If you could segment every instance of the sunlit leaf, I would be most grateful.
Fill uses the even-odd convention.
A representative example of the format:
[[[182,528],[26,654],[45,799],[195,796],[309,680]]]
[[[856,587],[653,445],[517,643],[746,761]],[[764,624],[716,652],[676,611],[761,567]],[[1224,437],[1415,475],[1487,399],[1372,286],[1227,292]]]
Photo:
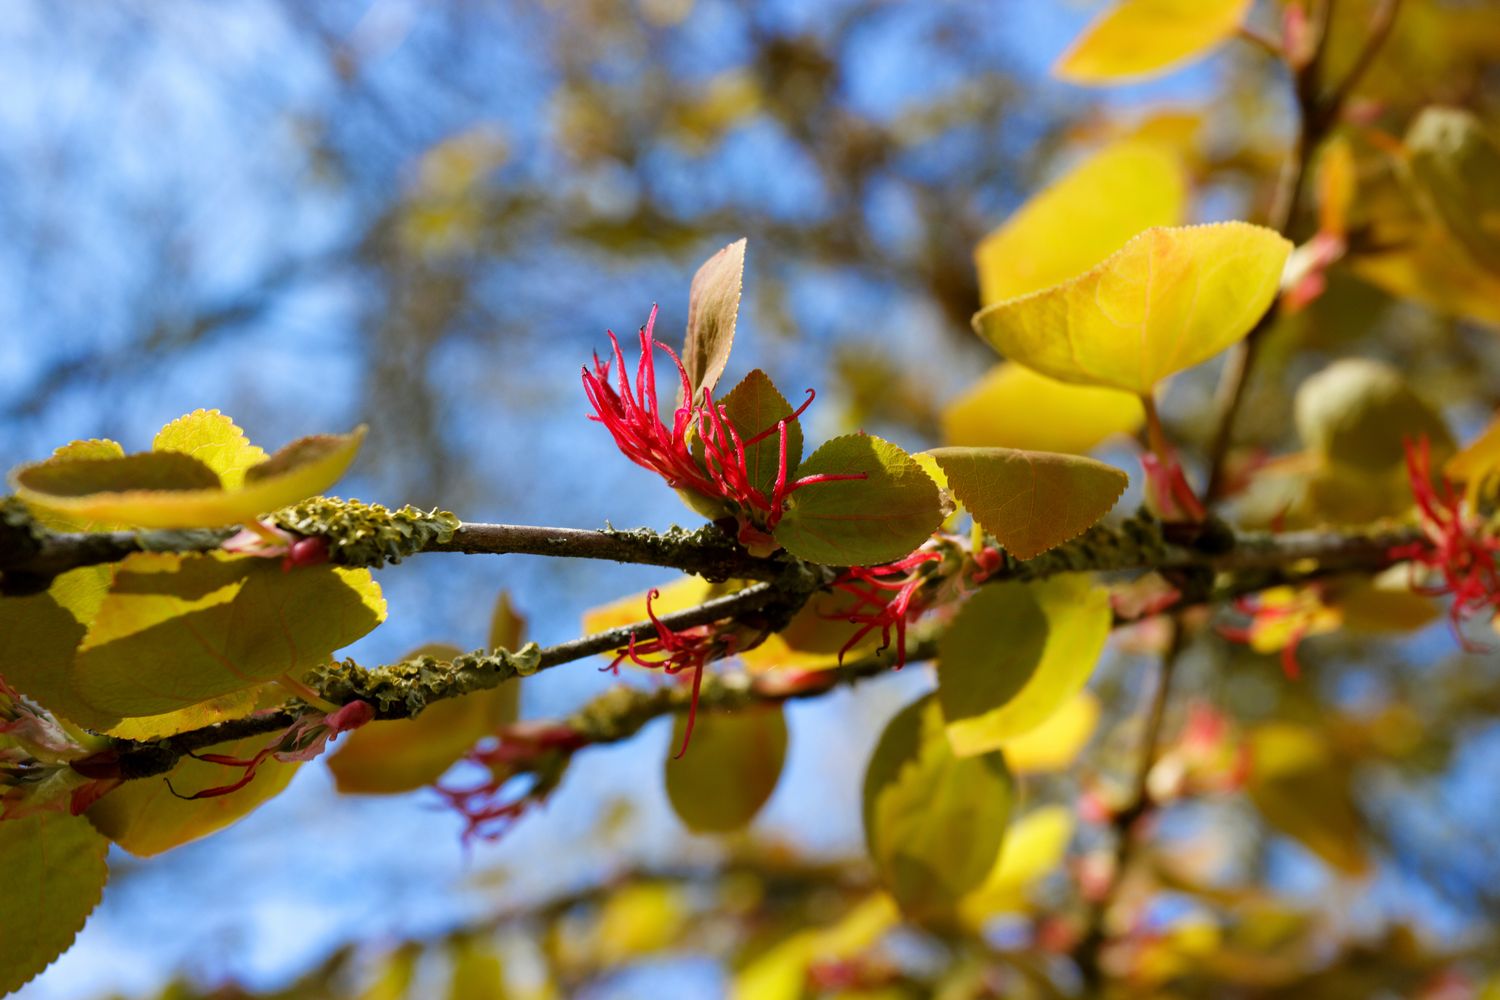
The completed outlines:
[[[677,717],[668,758],[664,767],[666,791],[675,812],[687,828],[698,833],[726,833],[747,825],[771,796],[779,780],[786,753],[788,734],[782,708],[778,705],[731,714],[717,713],[698,719],[689,750],[678,760],[669,755],[683,745],[686,717]]]
[[[450,970],[447,996],[449,1000],[506,1000],[509,994],[506,988],[503,963],[493,943],[476,934],[462,934],[451,939],[449,950]]]
[[[1081,456],[992,448],[940,448],[930,452],[946,473],[950,491],[984,529],[1018,559],[1028,559],[1075,537],[1099,521],[1112,508],[1128,484],[1128,475],[1113,467]]]
[[[369,572],[324,565],[284,573],[273,561],[209,554],[136,553],[120,564],[110,591],[79,648],[72,674],[73,691],[100,712],[122,716],[155,716],[255,686],[283,675],[296,676],[374,628],[385,616],[385,603]]]
[[[1052,75],[1075,83],[1103,85],[1155,76],[1202,57],[1235,34],[1252,5],[1252,0],[1120,0],[1096,18],[1053,66]]]
[[[817,930],[806,930],[795,933],[762,953],[735,976],[730,995],[733,1000],[804,1000],[808,968],[815,961],[837,961],[856,957],[874,947],[887,932],[900,923],[900,914],[890,897],[881,891],[872,894],[851,909],[833,925]]]
[[[644,882],[621,887],[604,900],[592,933],[586,943],[589,960],[604,967],[615,967],[670,948],[679,941],[689,911],[681,887],[665,882]]]
[[[1050,287],[1089,271],[1148,227],[1181,225],[1186,215],[1187,177],[1180,158],[1161,146],[1141,141],[1124,141],[1100,150],[1032,198],[980,243],[974,252],[981,290],[981,304],[986,306]]]
[[[1209,225],[1147,230],[1089,272],[1039,292],[995,304],[975,315],[975,330],[1001,354],[1049,376],[1072,383],[1107,386],[1147,395],[1161,379],[1212,357],[1247,334],[1275,299],[1282,271],[1293,245],[1274,231],[1245,223],[1232,222]]]
[[[43,594],[0,599],[0,674],[16,689],[60,717],[91,729],[104,730],[119,721],[119,717],[99,710],[79,696],[72,686],[71,675],[77,646],[84,638],[86,627],[49,592]]]
[[[1465,484],[1467,496],[1471,505],[1476,503],[1482,493],[1493,488],[1500,477],[1500,414],[1496,415],[1481,434],[1450,459],[1444,468],[1444,473],[1456,482]]]
[[[1086,689],[1061,705],[1045,722],[1025,733],[1006,741],[1004,747],[1007,762],[1014,774],[1061,772],[1070,767],[1092,737],[1102,710],[1098,698]]]
[[[264,461],[243,470],[243,483],[231,489],[208,464],[180,451],[155,451],[115,458],[54,458],[13,470],[11,480],[22,499],[80,519],[112,521],[144,528],[212,527],[243,522],[324,491],[342,476],[357,452],[365,431],[362,426],[350,434],[307,437],[291,444]],[[209,419],[190,421],[188,426],[168,427],[169,442],[223,434],[222,424],[216,430]],[[243,451],[227,458],[230,443],[220,437],[203,452],[226,464],[232,479],[241,474],[234,464],[245,459]]]
[[[1361,252],[1351,260],[1350,267],[1358,277],[1394,296],[1411,299],[1441,315],[1464,317],[1500,330],[1500,276],[1482,267],[1443,229],[1434,225],[1404,240],[1399,246],[1377,252]]]
[[[1019,364],[1003,362],[993,367],[980,381],[942,410],[943,440],[949,446],[998,447],[1078,454],[1087,453],[1115,434],[1133,434],[1144,422],[1144,411],[1137,395],[1107,388],[1069,384],[1043,376]]]
[[[1405,141],[1411,173],[1428,204],[1447,229],[1480,266],[1500,275],[1500,146],[1471,112],[1459,108],[1427,107],[1418,116],[1407,133]]]
[[[154,716],[126,718],[106,730],[109,735],[119,738],[146,741],[162,738],[247,715],[256,709],[269,690],[282,691],[279,687],[257,686],[229,693],[176,711]]]
[[[242,775],[238,769],[185,757],[165,776],[130,780],[103,797],[86,812],[88,819],[98,831],[131,854],[148,858],[229,826],[284,790],[300,765],[269,759],[261,764],[254,779],[244,787],[227,794],[196,799],[179,798],[234,783]],[[215,746],[204,752],[240,759],[251,757],[276,738],[272,735],[261,735]]]
[[[1073,833],[1074,824],[1071,812],[1064,806],[1052,805],[1035,809],[1015,821],[1007,832],[999,857],[982,886],[962,901],[962,914],[971,926],[978,927],[992,915],[1025,910],[1031,886],[1062,864]]]
[[[260,448],[250,443],[242,430],[228,417],[215,410],[200,409],[173,421],[162,428],[153,441],[153,452],[174,452],[186,454],[202,462],[217,474],[226,491],[241,488],[247,470],[266,461],[269,456]]]
[[[789,500],[787,513],[775,530],[774,539],[799,558],[829,565],[872,565],[897,559],[913,551],[941,524],[944,514],[937,486],[906,451],[877,437],[856,434],[832,439],[816,450],[797,470],[797,476],[863,474],[865,479],[816,483],[799,489]]]
[[[1348,765],[1334,755],[1325,735],[1307,726],[1282,721],[1259,725],[1250,733],[1251,765],[1247,791],[1269,825],[1296,840],[1335,869],[1350,876],[1364,875],[1370,866],[1363,838],[1363,823],[1353,797]]]
[[[927,696],[900,712],[886,728],[872,756],[864,781],[863,814],[867,844],[882,880],[904,912],[915,919],[940,919],[951,913],[961,898],[984,882],[998,855],[1013,804],[1013,783],[999,752],[964,758],[955,756],[945,735],[941,711],[934,696]]]
[[[695,396],[704,389],[712,391],[725,370],[733,341],[741,296],[746,240],[741,239],[719,251],[699,268],[690,286],[687,332],[682,360]]]
[[[967,756],[1000,748],[1008,740],[1038,728],[1082,689],[1091,675],[1107,640],[1112,620],[1108,591],[1094,584],[1086,574],[1068,574],[1031,584],[1003,583],[984,585],[969,599],[939,641],[938,695],[947,724],[948,737],[956,754]],[[996,628],[1003,628],[1004,641],[996,641]]]
[[[83,818],[55,812],[44,812],[0,823],[0,870],[5,873],[4,891],[0,893],[0,994],[12,993],[41,972],[69,947],[100,899],[108,875],[105,858],[108,843]]]

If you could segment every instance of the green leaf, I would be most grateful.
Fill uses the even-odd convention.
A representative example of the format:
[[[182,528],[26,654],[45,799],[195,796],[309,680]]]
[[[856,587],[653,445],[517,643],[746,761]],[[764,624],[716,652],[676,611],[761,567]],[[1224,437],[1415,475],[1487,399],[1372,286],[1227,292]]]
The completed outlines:
[[[690,289],[687,331],[682,359],[695,399],[702,390],[713,391],[727,364],[734,337],[741,294],[746,245],[746,239],[741,239],[719,251],[699,268],[692,281]]]
[[[348,469],[364,436],[363,426],[346,435],[320,435],[295,441],[261,463],[240,469],[248,453],[235,445],[222,421],[195,414],[167,426],[164,441],[174,446],[190,446],[223,465],[231,481],[243,473],[243,483],[232,489],[204,460],[171,449],[113,458],[58,457],[18,468],[10,476],[17,493],[26,502],[79,519],[150,528],[215,527],[243,522],[325,491]]]
[[[770,797],[778,783],[786,753],[788,734],[781,705],[754,708],[734,714],[720,713],[699,717],[688,752],[679,759],[667,758],[664,769],[667,794],[675,811],[686,827],[697,833],[726,833],[747,825]],[[682,744],[687,718],[677,717],[669,754]]]
[[[0,893],[0,994],[12,993],[41,972],[69,948],[99,901],[108,875],[105,857],[108,844],[83,818],[54,812],[45,812],[0,823],[0,870],[5,873],[4,891]]]
[[[1455,450],[1454,442],[1442,417],[1412,390],[1399,370],[1385,363],[1363,358],[1349,358],[1336,361],[1302,382],[1295,396],[1294,413],[1299,435],[1307,447],[1326,462],[1371,474],[1396,471],[1405,485],[1404,440],[1426,436],[1433,448],[1434,468]]]
[[[286,674],[294,676],[327,660],[331,653],[373,629],[385,617],[385,603],[368,571],[326,566],[307,567],[285,574],[274,561],[209,554],[136,553],[120,563],[110,591],[80,646],[73,668],[73,690],[98,711],[123,717],[160,715],[252,687]]]
[[[997,448],[940,448],[930,452],[946,474],[949,489],[988,534],[992,535],[1017,559],[1028,559],[1075,537],[1099,521],[1112,508],[1128,484],[1128,475],[1112,466],[1080,456]]]
[[[1435,215],[1475,261],[1492,272],[1500,273],[1500,146],[1471,112],[1451,107],[1425,107],[1405,136],[1411,174]]]
[[[452,939],[449,946],[450,972],[447,1000],[505,1000],[509,995],[505,985],[504,968],[500,957],[492,943],[475,934],[462,934]]]
[[[1051,70],[1055,77],[1079,84],[1104,85],[1156,76],[1184,64],[1201,58],[1234,35],[1252,6],[1252,0],[1120,0],[1094,20]]]
[[[1220,224],[1147,230],[1091,270],[1062,284],[992,305],[974,316],[975,330],[1001,354],[1053,378],[1077,384],[1108,386],[1147,396],[1161,379],[1212,357],[1246,335],[1273,303],[1292,244],[1273,230],[1237,221]]]
[[[130,780],[103,797],[85,813],[88,819],[98,831],[131,854],[147,858],[208,835],[232,824],[284,790],[300,765],[269,759],[261,764],[253,781],[232,793],[199,799],[178,798],[236,782],[242,773],[238,769],[186,757],[166,776]],[[215,746],[203,752],[243,759],[253,756],[276,738],[274,734],[255,736]]]
[[[268,457],[264,450],[250,443],[242,430],[228,417],[216,410],[200,409],[177,419],[163,427],[153,441],[152,452],[183,453],[198,460],[215,472],[225,489],[237,489],[243,484],[247,470],[266,461]]]
[[[1108,591],[1094,585],[1086,574],[1068,574],[1031,584],[1006,582],[984,585],[966,602],[939,641],[938,695],[947,724],[947,734],[955,753],[965,756],[987,752],[1042,725],[1087,684],[1108,637],[1112,620]]]
[[[61,577],[48,592],[31,596],[0,599],[0,674],[16,689],[60,717],[91,729],[105,730],[119,721],[119,716],[101,712],[78,695],[71,684],[71,675],[77,647],[86,634],[86,626],[58,602],[55,593]],[[65,576],[83,572],[76,569]]]
[[[789,498],[787,512],[773,533],[776,541],[798,558],[829,565],[873,565],[897,559],[919,547],[942,522],[944,513],[937,485],[911,456],[893,444],[872,436],[857,434],[832,439],[814,452],[797,470],[798,477],[838,474],[865,474],[865,479],[816,483],[801,488]]]
[[[949,917],[961,899],[984,882],[999,855],[1014,800],[1013,783],[999,752],[964,758],[955,756],[944,733],[943,718],[935,697],[929,695],[902,710],[887,726],[870,761],[864,784],[863,815],[867,844],[881,878],[904,912],[918,920],[941,920]]]
[[[775,425],[792,414],[793,409],[766,374],[759,369],[754,369],[721,401],[728,416],[742,440],[747,440]],[[778,475],[780,459],[780,436],[774,432],[757,444],[746,447],[746,466],[751,483],[768,496],[772,490]],[[787,467],[789,474],[798,467],[802,455],[803,435],[799,422],[794,421],[787,424]]]

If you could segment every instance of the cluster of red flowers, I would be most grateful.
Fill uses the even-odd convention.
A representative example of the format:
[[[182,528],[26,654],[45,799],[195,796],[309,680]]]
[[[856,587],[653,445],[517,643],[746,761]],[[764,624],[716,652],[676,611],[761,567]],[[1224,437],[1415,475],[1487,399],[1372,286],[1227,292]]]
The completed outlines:
[[[797,490],[816,483],[865,478],[864,474],[808,476],[789,482],[787,428],[810,406],[815,394],[810,388],[803,404],[787,416],[746,438],[706,387],[696,395],[680,358],[669,346],[655,341],[653,332],[657,311],[654,306],[647,323],[639,330],[640,350],[633,387],[617,337],[609,331],[613,358],[603,361],[595,354],[593,370],[582,369],[583,386],[594,411],[590,418],[606,426],[623,454],[637,464],[659,474],[672,488],[688,490],[723,505],[740,520],[742,542],[766,543],[783,514],[786,499]],[[661,418],[655,380],[654,349],[666,352],[677,369],[683,398],[669,427]],[[778,475],[768,493],[755,485],[748,467],[746,450],[776,435],[779,442]],[[702,460],[695,456],[691,434],[702,447]],[[611,366],[615,366],[615,384],[611,385]]]
[[[1425,436],[1414,442],[1408,440],[1405,444],[1407,470],[1426,540],[1394,548],[1388,555],[1394,560],[1410,561],[1436,572],[1443,579],[1440,585],[1413,588],[1431,596],[1451,596],[1450,616],[1456,632],[1464,620],[1481,614],[1500,615],[1500,538],[1484,529],[1483,524],[1464,512],[1462,497],[1445,476],[1435,485],[1432,478],[1430,443]],[[1474,650],[1459,632],[1459,639],[1467,649]]]
[[[579,733],[568,725],[554,723],[518,723],[505,728],[492,740],[472,750],[464,759],[468,763],[486,769],[488,777],[476,784],[466,785],[437,784],[435,789],[448,805],[465,818],[463,841],[466,845],[477,838],[493,841],[500,838],[532,807],[544,801],[556,785],[561,773],[561,763],[585,742]],[[522,793],[515,794],[511,782],[524,774],[533,775],[534,781]],[[549,774],[539,765],[550,755],[559,765]]]
[[[877,627],[881,630],[881,652],[890,647],[892,630],[896,637],[896,669],[906,662],[906,627],[927,609],[925,585],[931,582],[931,574],[923,569],[928,564],[942,561],[943,553],[924,547],[897,561],[875,567],[853,567],[845,571],[833,584],[834,588],[854,598],[855,603],[849,608],[827,616],[834,620],[844,620],[860,626],[839,650],[839,661]]]

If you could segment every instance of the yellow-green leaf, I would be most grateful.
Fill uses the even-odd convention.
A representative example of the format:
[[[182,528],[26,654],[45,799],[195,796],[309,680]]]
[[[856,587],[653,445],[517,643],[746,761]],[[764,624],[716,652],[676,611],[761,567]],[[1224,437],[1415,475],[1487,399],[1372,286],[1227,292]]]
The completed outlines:
[[[1144,411],[1138,395],[1107,388],[1069,384],[1043,376],[1019,364],[1003,362],[993,367],[980,381],[944,408],[942,413],[943,441],[950,446],[1018,448],[1033,451],[1084,454],[1116,434],[1133,434],[1144,422]]]
[[[195,799],[179,797],[234,783],[242,775],[238,769],[186,757],[166,776],[130,780],[103,797],[85,813],[95,829],[133,855],[151,857],[229,826],[284,790],[300,765],[269,759],[261,764],[254,779],[244,787],[224,795]],[[241,759],[249,758],[275,739],[275,735],[260,735],[216,746],[205,752]]]
[[[1481,495],[1495,490],[1500,480],[1500,414],[1497,414],[1481,434],[1450,459],[1444,468],[1445,474],[1456,482],[1465,484],[1467,496],[1471,504],[1476,504]]]
[[[1500,146],[1474,114],[1461,108],[1428,107],[1416,118],[1405,138],[1411,174],[1435,215],[1478,264],[1494,273],[1500,273]]]
[[[451,939],[449,948],[450,972],[447,1000],[506,1000],[509,994],[506,988],[503,963],[493,943],[475,934],[462,934]]]
[[[1351,776],[1347,764],[1335,755],[1324,735],[1305,725],[1274,721],[1256,727],[1250,734],[1251,765],[1247,791],[1269,825],[1294,839],[1338,871],[1354,877],[1367,873],[1369,866],[1361,818],[1351,790]]]
[[[699,268],[690,285],[687,332],[682,358],[695,397],[704,390],[712,391],[725,370],[733,342],[741,296],[746,240],[742,238],[719,251]]]
[[[815,483],[801,488],[790,497],[786,514],[774,531],[775,540],[796,557],[829,565],[874,565],[903,557],[921,545],[942,522],[944,513],[937,485],[904,450],[877,437],[855,434],[831,439],[813,453],[797,470],[797,476],[863,474],[863,479]]]
[[[946,474],[950,491],[987,533],[993,536],[1017,559],[1028,559],[1075,537],[1099,521],[1112,508],[1128,484],[1128,476],[1116,468],[1086,457],[998,448],[940,448],[930,452]]]
[[[1076,384],[1108,386],[1147,396],[1159,380],[1210,358],[1246,335],[1274,301],[1291,243],[1272,230],[1238,221],[1210,225],[1146,230],[1092,270],[1059,285],[990,306],[974,317],[975,330],[1001,354],[1051,377]]]
[[[1023,734],[1006,741],[1004,745],[1007,762],[1014,774],[1047,773],[1061,772],[1070,767],[1092,737],[1101,712],[1100,700],[1086,688],[1064,703],[1043,723]]]
[[[967,601],[939,641],[938,693],[953,750],[962,757],[987,752],[1042,725],[1081,690],[1091,676],[1109,634],[1112,617],[1107,589],[1094,585],[1087,575],[1069,574],[1032,584],[1000,583],[983,586]],[[1003,641],[996,640],[996,627],[1003,628]]]
[[[1008,831],[998,859],[982,886],[963,900],[961,910],[966,921],[977,930],[990,916],[1024,910],[1032,886],[1063,863],[1074,826],[1072,814],[1064,805],[1050,805],[1033,810],[1014,822]]]
[[[0,599],[0,674],[16,689],[58,716],[91,729],[105,730],[119,721],[119,716],[102,712],[81,698],[72,687],[71,678],[76,649],[86,633],[86,626],[58,602],[53,591],[41,594]],[[76,570],[65,575],[83,572]]]
[[[970,757],[955,756],[944,733],[943,717],[935,698],[929,694],[897,714],[885,730],[870,761],[864,782],[863,815],[867,844],[882,881],[905,913],[917,920],[940,920],[950,915],[961,899],[984,882],[999,853],[1014,800],[1013,784],[1002,756],[996,752]]]
[[[1297,390],[1294,406],[1295,423],[1303,443],[1324,461],[1372,475],[1397,470],[1404,481],[1404,441],[1426,437],[1433,450],[1435,467],[1454,451],[1453,440],[1442,417],[1413,391],[1399,370],[1386,363],[1362,358],[1347,358],[1336,361],[1304,381]]]
[[[1046,288],[1087,272],[1148,227],[1181,225],[1186,215],[1188,182],[1181,158],[1159,144],[1128,140],[1107,147],[1087,159],[1024,204],[1004,224],[985,237],[975,250],[982,305],[986,306]]]
[[[0,994],[10,994],[37,975],[69,948],[100,899],[107,878],[106,853],[108,844],[83,818],[55,812],[44,812],[0,823],[0,870],[5,873],[4,891],[0,893]]]
[[[725,413],[744,442],[775,426],[778,422],[790,416],[794,410],[766,374],[758,368],[750,372],[722,401]],[[745,448],[745,463],[751,484],[769,496],[774,487],[780,467],[780,434],[773,432],[761,441]],[[789,472],[796,470],[802,456],[803,436],[800,423],[794,421],[787,424],[786,445],[786,466]]]
[[[232,489],[205,461],[179,451],[163,450],[115,458],[55,458],[16,469],[10,477],[18,495],[28,502],[77,518],[114,522],[142,528],[178,528],[211,527],[239,523],[323,492],[343,475],[357,452],[365,431],[362,426],[350,434],[311,436],[290,444],[266,460],[243,470],[243,483]],[[234,466],[247,456],[225,439],[222,424],[216,430],[208,417],[196,422],[190,419],[188,425],[168,427],[168,443],[221,435],[211,444],[203,443],[203,453],[226,465],[232,480],[242,472]]]
[[[1053,66],[1052,72],[1055,77],[1080,84],[1105,85],[1155,76],[1202,57],[1235,34],[1251,6],[1253,0],[1120,0],[1097,17]]]
[[[228,417],[216,410],[200,409],[177,419],[163,427],[153,441],[152,450],[156,452],[177,452],[186,454],[201,461],[216,473],[225,489],[232,490],[242,486],[247,470],[266,461],[268,457],[264,450],[250,443],[242,430]]]
[[[678,716],[664,769],[666,788],[672,807],[687,828],[698,833],[726,833],[747,825],[771,796],[779,780],[786,753],[788,733],[781,705],[775,705],[733,713],[716,713],[698,718],[688,751],[678,760],[670,756],[683,742],[687,718]]]
[[[160,715],[261,684],[286,674],[296,676],[374,628],[385,616],[385,603],[368,571],[323,565],[284,573],[274,561],[209,554],[136,553],[119,564],[110,591],[79,648],[72,672],[73,691],[100,712],[123,717]]]

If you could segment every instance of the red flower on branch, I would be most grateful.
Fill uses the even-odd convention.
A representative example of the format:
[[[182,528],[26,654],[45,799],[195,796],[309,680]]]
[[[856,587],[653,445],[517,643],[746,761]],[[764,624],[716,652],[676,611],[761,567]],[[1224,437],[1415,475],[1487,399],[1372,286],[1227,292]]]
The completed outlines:
[[[897,561],[875,567],[850,567],[833,583],[834,588],[853,597],[856,601],[850,608],[827,616],[832,620],[842,619],[861,626],[839,650],[839,661],[867,635],[878,627],[881,631],[881,652],[890,647],[892,631],[896,637],[896,669],[902,667],[906,660],[906,627],[927,609],[929,595],[924,595],[922,587],[932,581],[932,573],[924,568],[928,564],[944,560],[941,552],[924,547]],[[978,561],[979,572],[985,572],[989,561]]]
[[[374,719],[374,708],[365,701],[354,701],[330,713],[310,713],[299,718],[270,744],[249,758],[238,758],[224,754],[190,754],[193,759],[242,770],[241,776],[232,783],[202,790],[192,794],[178,793],[168,778],[168,787],[177,798],[191,800],[223,796],[243,788],[253,780],[260,766],[270,757],[285,763],[310,761],[322,753],[331,739],[339,734],[359,728]]]
[[[604,425],[626,458],[660,475],[672,488],[687,490],[720,504],[741,521],[741,541],[765,543],[784,513],[786,498],[799,489],[822,482],[865,479],[865,474],[817,475],[791,480],[788,465],[787,429],[810,405],[816,394],[809,388],[806,400],[791,414],[745,438],[705,387],[698,403],[681,359],[669,346],[655,341],[653,332],[657,311],[654,305],[647,323],[639,330],[640,352],[632,385],[620,345],[612,331],[608,333],[613,357],[602,362],[595,353],[593,370],[582,369],[583,386],[594,412],[589,418]],[[661,416],[655,381],[654,352],[657,348],[668,355],[677,369],[683,398],[668,426]],[[747,461],[747,450],[775,435],[780,443],[777,476],[769,493],[753,484]],[[702,449],[702,460],[695,456],[689,433],[695,434]]]
[[[1405,441],[1406,465],[1413,495],[1426,539],[1391,549],[1390,559],[1412,562],[1440,575],[1441,585],[1421,587],[1414,585],[1413,589],[1431,596],[1451,597],[1450,619],[1460,642],[1467,651],[1483,651],[1463,637],[1460,627],[1464,620],[1481,614],[1500,615],[1500,541],[1482,522],[1465,510],[1461,495],[1445,476],[1435,485],[1432,477],[1430,441],[1424,436],[1414,441]]]
[[[660,596],[659,590],[653,587],[647,594],[647,613],[656,630],[656,638],[640,640],[633,636],[628,646],[618,653],[606,670],[617,672],[621,663],[627,661],[648,669],[659,669],[668,675],[689,674],[692,683],[689,711],[682,744],[674,758],[681,758],[687,749],[693,732],[704,670],[709,663],[732,656],[741,649],[741,641],[733,628],[717,623],[674,631],[657,616],[651,603]]]
[[[472,750],[463,760],[488,771],[488,778],[476,784],[466,785],[437,784],[434,788],[447,804],[463,816],[466,824],[462,839],[465,846],[477,838],[492,841],[499,839],[531,808],[544,802],[559,782],[567,761],[573,752],[585,744],[585,738],[570,726],[560,723],[517,723],[503,729],[494,739]],[[534,780],[523,792],[516,793],[511,781],[529,773]]]

